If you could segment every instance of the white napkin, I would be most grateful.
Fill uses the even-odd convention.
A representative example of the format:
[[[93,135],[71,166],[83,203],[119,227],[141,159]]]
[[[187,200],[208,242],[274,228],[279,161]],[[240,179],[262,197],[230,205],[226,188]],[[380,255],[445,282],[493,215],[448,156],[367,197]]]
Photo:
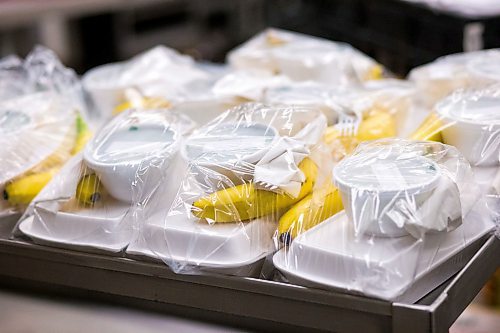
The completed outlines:
[[[462,224],[462,211],[460,193],[457,185],[446,175],[442,175],[440,182],[429,197],[417,209],[414,216],[409,215],[405,223],[404,228],[415,238],[420,239],[426,233],[430,231],[435,232],[449,232],[455,229]]]
[[[255,166],[254,180],[257,187],[281,193],[283,192],[295,198],[299,195],[302,184],[305,180],[305,175],[298,167],[299,163],[310,154],[310,147],[319,142],[326,127],[326,120],[325,116],[321,114],[310,122],[293,137],[280,137],[276,142]]]

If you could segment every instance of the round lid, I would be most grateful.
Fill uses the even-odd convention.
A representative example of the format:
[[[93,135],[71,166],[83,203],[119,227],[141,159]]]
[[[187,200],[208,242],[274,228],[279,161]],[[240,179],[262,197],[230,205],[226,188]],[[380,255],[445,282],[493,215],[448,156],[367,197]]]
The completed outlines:
[[[163,151],[173,144],[176,139],[176,133],[172,128],[163,126],[164,124],[140,123],[136,124],[128,124],[108,133],[105,137],[99,139],[95,145],[88,145],[86,149],[86,160],[92,159],[94,163],[113,164],[128,162],[135,162],[151,156],[157,156],[159,152]]]
[[[341,190],[363,190],[379,192],[420,191],[426,191],[435,187],[440,176],[438,164],[427,158],[419,156],[408,156],[392,154],[386,155],[380,153],[368,158],[362,154],[353,156],[345,159],[334,169],[334,178],[337,185]]]
[[[189,160],[201,159],[210,161],[211,163],[235,161],[235,160],[250,159],[258,153],[268,148],[275,139],[277,135],[276,130],[272,127],[258,123],[250,124],[224,123],[216,126],[208,131],[196,136],[191,137],[185,145],[185,153]]]
[[[453,95],[446,98],[437,105],[436,109],[439,114],[444,117],[453,120],[483,125],[500,124],[500,96],[496,96],[492,93],[482,93],[478,94],[471,93],[458,96]]]

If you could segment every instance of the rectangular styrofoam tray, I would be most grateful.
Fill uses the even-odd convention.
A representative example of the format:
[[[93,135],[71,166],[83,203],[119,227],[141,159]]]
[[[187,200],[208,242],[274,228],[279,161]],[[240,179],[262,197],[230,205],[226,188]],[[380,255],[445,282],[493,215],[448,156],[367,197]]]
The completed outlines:
[[[437,234],[428,234],[421,245],[411,236],[392,238],[377,238],[371,246],[367,238],[358,243],[354,239],[350,224],[344,212],[338,214],[296,238],[288,249],[283,249],[273,256],[273,263],[291,283],[318,288],[342,290],[388,300],[397,301],[414,302],[441,284],[463,267],[470,258],[474,255],[474,251],[468,251],[468,245],[489,233],[493,227],[492,223],[473,210],[468,215],[461,226],[444,236]]]

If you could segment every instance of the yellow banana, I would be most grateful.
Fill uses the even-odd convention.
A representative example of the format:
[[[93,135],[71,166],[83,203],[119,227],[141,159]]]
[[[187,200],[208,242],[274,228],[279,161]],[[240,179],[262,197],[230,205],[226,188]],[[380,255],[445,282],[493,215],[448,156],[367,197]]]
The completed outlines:
[[[76,199],[81,203],[85,205],[93,205],[97,202],[101,200],[103,195],[102,191],[103,189],[99,178],[94,174],[89,174],[91,175],[86,175],[81,178],[77,186],[76,191]]]
[[[346,155],[352,152],[360,142],[377,139],[396,136],[396,124],[394,116],[387,111],[379,110],[373,110],[364,117],[359,125],[357,133],[355,136],[342,136],[340,130],[335,126],[331,126],[326,129],[322,139],[327,145],[331,147],[335,160],[340,160]]]
[[[5,200],[7,200],[12,205],[28,205],[32,200],[52,178],[59,168],[53,168],[42,172],[30,174],[9,182],[5,187],[3,195]]]
[[[431,112],[424,120],[417,130],[410,136],[411,139],[416,140],[422,140],[442,142],[443,141],[442,137],[441,132],[444,126],[444,124],[437,113]]]
[[[71,156],[72,152],[71,143],[75,142],[75,132],[70,130],[68,134],[64,139],[60,146],[49,156],[40,163],[35,166],[22,175],[11,180],[5,187],[3,195],[6,200],[12,205],[28,205],[32,200],[59,170],[62,166]],[[77,117],[77,134],[79,130],[79,121]]]
[[[192,214],[199,218],[203,218],[211,222],[230,222],[251,220],[259,217],[272,214],[274,218],[278,218],[281,213],[291,205],[300,200],[312,191],[317,176],[318,170],[316,165],[310,158],[305,158],[299,165],[300,170],[305,174],[306,179],[302,185],[301,190],[297,198],[293,198],[285,194],[280,194],[273,192],[256,188],[253,183],[248,183],[215,192],[200,199],[193,203]]]
[[[81,151],[92,136],[92,132],[89,130],[87,125],[79,113],[76,120],[76,139],[73,147],[70,154],[74,155]]]
[[[396,124],[395,119],[393,115],[386,111],[378,110],[374,110],[370,112],[366,118],[362,120],[359,126],[358,131],[356,136],[359,142],[374,140],[382,138],[393,137],[397,135]]]
[[[287,244],[301,233],[302,233],[332,216],[343,209],[343,206],[339,190],[331,184],[326,188],[322,188],[311,193],[295,204],[280,218],[278,228],[279,237],[282,242]]]
[[[382,65],[376,64],[377,65],[373,65],[365,75],[365,78],[363,78],[367,81],[372,80],[379,80],[383,78],[384,69]]]

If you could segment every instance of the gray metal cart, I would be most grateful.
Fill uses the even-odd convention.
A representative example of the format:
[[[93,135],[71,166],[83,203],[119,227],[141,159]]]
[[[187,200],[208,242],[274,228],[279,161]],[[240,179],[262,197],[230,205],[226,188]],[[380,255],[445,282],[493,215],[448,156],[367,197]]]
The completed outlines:
[[[476,242],[477,254],[458,274],[415,304],[394,303],[358,296],[312,289],[283,283],[252,278],[242,278],[226,276],[194,276],[173,274],[165,265],[138,261],[132,259],[72,251],[36,245],[26,240],[9,240],[7,236],[9,228],[4,225],[0,234],[0,284],[13,285],[66,294],[79,295],[192,317],[224,323],[229,325],[267,331],[295,331],[368,332],[446,332],[460,314],[472,300],[500,263],[500,240],[492,235]]]

